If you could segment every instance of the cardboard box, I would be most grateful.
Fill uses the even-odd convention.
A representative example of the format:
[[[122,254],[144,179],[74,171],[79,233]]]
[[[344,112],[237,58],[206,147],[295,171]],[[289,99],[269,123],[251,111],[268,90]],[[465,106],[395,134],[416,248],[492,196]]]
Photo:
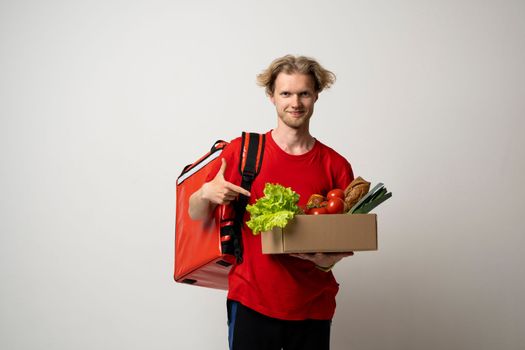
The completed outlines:
[[[263,232],[261,237],[263,253],[268,254],[291,253],[339,252],[377,250],[377,225],[376,214],[328,214],[324,215],[298,215],[284,228],[275,228],[271,231]]]

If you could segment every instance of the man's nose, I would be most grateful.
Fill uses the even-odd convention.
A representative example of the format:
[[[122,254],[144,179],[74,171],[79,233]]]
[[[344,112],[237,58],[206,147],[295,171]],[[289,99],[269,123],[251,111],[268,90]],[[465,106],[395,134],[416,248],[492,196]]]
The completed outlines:
[[[299,96],[297,95],[295,95],[291,98],[293,99],[292,102],[292,106],[293,108],[297,108],[301,107],[301,103],[302,104]]]

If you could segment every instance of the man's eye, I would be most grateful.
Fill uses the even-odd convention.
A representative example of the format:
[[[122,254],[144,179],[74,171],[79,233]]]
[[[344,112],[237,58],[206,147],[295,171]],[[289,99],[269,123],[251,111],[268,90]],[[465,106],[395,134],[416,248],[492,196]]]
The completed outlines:
[[[300,94],[304,97],[306,97],[310,96],[310,93],[309,92],[303,92]]]
[[[281,96],[289,96],[289,92],[281,92]]]

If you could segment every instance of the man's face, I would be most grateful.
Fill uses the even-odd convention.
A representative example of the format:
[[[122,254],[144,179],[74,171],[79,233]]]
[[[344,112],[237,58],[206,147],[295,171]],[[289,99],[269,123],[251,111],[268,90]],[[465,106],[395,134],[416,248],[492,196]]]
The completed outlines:
[[[308,128],[309,124],[309,120],[313,113],[314,109],[314,103],[316,102],[318,95],[315,91],[314,82],[313,78],[309,75],[295,73],[289,74],[283,73],[279,73],[274,84],[274,92],[270,99],[276,108],[279,119],[279,123],[283,123],[287,126],[294,129]]]

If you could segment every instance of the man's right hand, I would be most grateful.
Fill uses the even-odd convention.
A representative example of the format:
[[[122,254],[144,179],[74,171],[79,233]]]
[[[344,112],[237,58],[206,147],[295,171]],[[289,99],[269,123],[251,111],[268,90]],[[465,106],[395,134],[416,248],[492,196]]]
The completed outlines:
[[[236,200],[239,194],[249,197],[251,193],[243,188],[225,180],[224,175],[226,168],[227,164],[225,159],[223,157],[221,167],[214,179],[210,182],[206,183],[202,186],[202,190],[201,197],[207,200],[211,203],[216,204],[228,204],[232,201]]]
[[[239,194],[242,194],[249,197],[250,196],[250,192],[225,180],[224,175],[226,168],[226,160],[222,159],[221,167],[214,179],[209,182],[204,184],[199,190],[192,194],[189,200],[189,214],[192,219],[197,220],[202,220],[210,217],[217,205],[228,204],[237,198]]]

